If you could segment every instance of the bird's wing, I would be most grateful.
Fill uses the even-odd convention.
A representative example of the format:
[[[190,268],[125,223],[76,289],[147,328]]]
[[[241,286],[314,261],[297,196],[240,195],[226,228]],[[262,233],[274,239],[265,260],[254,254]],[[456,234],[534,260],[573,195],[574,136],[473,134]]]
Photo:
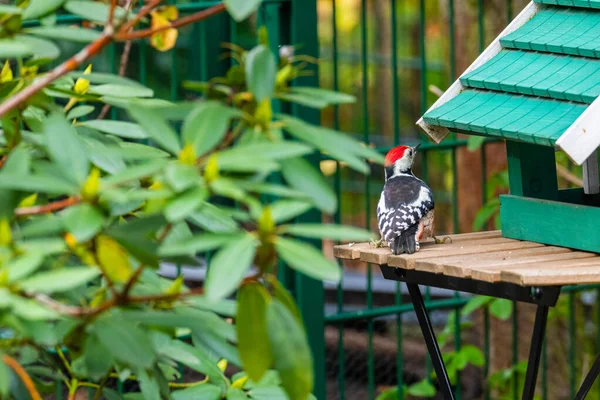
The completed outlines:
[[[386,184],[378,205],[378,219],[380,232],[384,238],[388,242],[419,223],[422,218],[434,207],[433,197],[430,189],[421,181],[414,177],[402,177],[390,179]],[[394,181],[397,179],[404,179],[401,181]]]

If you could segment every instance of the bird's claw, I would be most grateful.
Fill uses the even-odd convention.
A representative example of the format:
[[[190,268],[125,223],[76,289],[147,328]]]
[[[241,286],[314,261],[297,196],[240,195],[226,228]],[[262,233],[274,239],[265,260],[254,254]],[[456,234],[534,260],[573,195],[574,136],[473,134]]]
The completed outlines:
[[[445,242],[449,240],[451,244],[452,242],[452,238],[448,236],[446,236],[442,238],[438,238],[434,236],[433,238],[435,242],[435,244],[445,244]]]
[[[383,238],[381,238],[378,240],[370,239],[370,243],[371,247],[379,248],[386,247],[386,246],[385,242]]]

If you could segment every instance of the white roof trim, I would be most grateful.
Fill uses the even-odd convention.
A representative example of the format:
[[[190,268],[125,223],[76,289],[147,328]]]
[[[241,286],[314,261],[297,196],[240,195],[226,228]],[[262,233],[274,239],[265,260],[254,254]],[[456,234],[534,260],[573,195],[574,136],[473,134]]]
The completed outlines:
[[[555,144],[561,149],[578,165],[582,165],[594,152],[600,145],[600,123],[599,119],[600,111],[600,96],[594,101],[559,138]]]
[[[505,36],[521,27],[539,11],[544,6],[531,1],[516,17],[494,40],[464,72],[461,76],[481,66],[495,56],[501,51],[500,38]],[[448,135],[449,131],[447,128],[429,125],[421,117],[416,123],[434,142],[439,143]],[[440,106],[449,101],[460,93],[464,88],[460,81],[456,80],[444,94],[429,108],[428,112]],[[599,125],[597,142],[600,146],[600,126]],[[597,106],[597,112],[600,112],[600,102]]]

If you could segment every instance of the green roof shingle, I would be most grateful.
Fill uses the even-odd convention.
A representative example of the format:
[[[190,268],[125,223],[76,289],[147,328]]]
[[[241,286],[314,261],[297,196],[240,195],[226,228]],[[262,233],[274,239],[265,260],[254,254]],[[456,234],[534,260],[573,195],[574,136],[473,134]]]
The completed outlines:
[[[554,146],[556,141],[600,94],[600,0],[533,0],[542,7],[534,16],[514,32],[500,38],[501,51],[478,68],[463,75],[459,80],[466,89],[447,102],[426,113],[423,118],[427,124],[444,127],[462,132],[509,139],[550,146]]]
[[[468,87],[509,92],[514,93],[587,103],[592,103],[600,94],[600,60],[551,54],[510,50],[503,50],[491,60],[479,68],[467,74],[460,78],[463,85]]]
[[[442,126],[459,131],[476,133],[490,136],[522,141],[549,146],[553,146],[555,142],[563,131],[573,123],[586,108],[586,105],[536,97],[489,91],[466,90],[448,102],[433,110],[424,116],[425,122],[432,125]]]

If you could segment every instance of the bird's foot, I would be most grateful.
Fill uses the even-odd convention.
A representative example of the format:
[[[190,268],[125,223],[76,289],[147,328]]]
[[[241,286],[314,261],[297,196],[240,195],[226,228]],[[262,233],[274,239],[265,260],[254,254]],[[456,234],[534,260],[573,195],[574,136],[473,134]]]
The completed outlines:
[[[379,248],[386,247],[386,244],[383,238],[383,237],[378,240],[371,239],[370,242],[370,246],[375,248]]]
[[[450,243],[452,243],[452,239],[448,236],[446,236],[442,238],[438,238],[434,236],[433,237],[433,238],[436,244],[445,244],[449,239]]]

